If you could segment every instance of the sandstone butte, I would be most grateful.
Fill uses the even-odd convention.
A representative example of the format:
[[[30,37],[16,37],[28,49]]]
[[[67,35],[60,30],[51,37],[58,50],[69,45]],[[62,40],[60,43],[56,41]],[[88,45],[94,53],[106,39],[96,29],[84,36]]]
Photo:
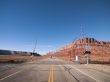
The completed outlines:
[[[92,38],[84,37],[86,38],[81,38],[77,39],[71,43],[68,44],[63,47],[60,48],[55,51],[47,53],[49,54],[47,55],[50,55],[59,57],[70,56],[71,58],[75,58],[76,54],[77,55],[84,57],[85,55],[84,54],[85,50],[89,50],[91,52],[90,56],[97,57],[104,57],[102,58],[107,57],[103,60],[107,60],[110,61],[110,41],[99,41],[93,38]]]

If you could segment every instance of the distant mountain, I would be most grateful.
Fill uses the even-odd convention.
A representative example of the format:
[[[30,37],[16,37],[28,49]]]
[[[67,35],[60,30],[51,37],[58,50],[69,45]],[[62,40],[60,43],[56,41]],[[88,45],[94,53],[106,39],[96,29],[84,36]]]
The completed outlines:
[[[11,55],[13,53],[11,51],[7,50],[0,50],[0,55]]]
[[[5,50],[0,50],[0,55],[31,55],[38,56],[42,56],[40,54],[36,53],[29,52],[17,51]]]

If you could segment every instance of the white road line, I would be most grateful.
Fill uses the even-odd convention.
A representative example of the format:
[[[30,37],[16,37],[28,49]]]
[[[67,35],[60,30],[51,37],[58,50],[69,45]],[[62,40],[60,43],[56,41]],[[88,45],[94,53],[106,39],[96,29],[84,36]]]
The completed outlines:
[[[101,81],[99,81],[93,77],[82,71],[78,69],[77,68],[70,65],[67,66],[70,66],[76,70],[89,77],[95,80],[95,81],[99,82]]]
[[[18,71],[5,77],[0,79],[0,81],[1,81],[10,77],[17,74],[18,73],[22,72],[24,70],[19,70],[21,71]]]

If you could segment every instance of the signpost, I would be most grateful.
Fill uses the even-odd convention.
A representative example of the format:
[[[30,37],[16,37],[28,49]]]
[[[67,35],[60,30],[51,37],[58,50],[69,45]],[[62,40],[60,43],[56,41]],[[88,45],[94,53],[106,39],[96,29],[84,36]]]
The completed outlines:
[[[87,59],[87,64],[91,63],[90,62],[90,55],[91,53],[89,49],[89,47],[86,43],[86,48],[84,53]]]
[[[87,59],[87,64],[91,63],[90,62],[90,53],[92,52],[88,51],[84,51],[86,52],[84,53]]]

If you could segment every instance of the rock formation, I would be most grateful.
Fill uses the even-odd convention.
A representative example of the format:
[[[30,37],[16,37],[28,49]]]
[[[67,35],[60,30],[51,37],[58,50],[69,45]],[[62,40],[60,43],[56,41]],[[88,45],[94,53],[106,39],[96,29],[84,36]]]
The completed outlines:
[[[90,51],[92,53],[89,55],[103,55],[107,54],[110,55],[110,41],[99,41],[93,38],[80,38],[78,39],[73,42],[68,44],[63,47],[58,49],[54,52],[50,52],[47,54],[50,54],[58,56],[68,56],[75,57],[75,55],[80,55],[80,56],[84,55],[85,50],[86,51]]]

